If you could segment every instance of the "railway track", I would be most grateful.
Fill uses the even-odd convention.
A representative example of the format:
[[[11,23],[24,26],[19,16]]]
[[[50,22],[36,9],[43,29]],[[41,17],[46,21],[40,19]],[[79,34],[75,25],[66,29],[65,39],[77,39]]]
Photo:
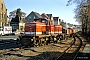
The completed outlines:
[[[63,49],[64,53],[56,53],[56,52],[46,52],[40,55],[38,57],[36,56],[36,57],[28,57],[26,56],[26,57],[24,57],[22,56],[24,58],[28,59],[28,60],[33,60],[34,58],[37,58],[42,60],[43,57],[43,60],[50,60],[51,59],[51,60],[55,60],[55,59],[58,60],[60,56],[67,56],[67,54],[64,54],[64,53],[68,53],[71,48],[69,48],[73,46],[73,44],[75,45],[74,43],[76,42],[76,37],[75,37],[70,44],[68,44],[69,47],[65,51]],[[16,43],[16,41],[3,41],[3,42],[0,42],[2,44],[0,45],[0,50],[3,50],[4,49],[5,51],[1,53],[5,55],[10,55],[11,54],[12,55],[11,53],[7,53],[7,52],[10,52],[12,50],[13,52],[14,48],[19,48],[19,47],[22,47],[22,45],[20,43]],[[58,56],[54,58],[48,58],[48,57],[45,58],[45,56],[52,56],[53,55],[53,57],[56,55]],[[26,50],[29,50],[30,52],[31,48],[28,48]],[[75,57],[75,54],[72,54],[72,56],[74,56]],[[64,59],[62,58],[62,60],[67,60],[67,59]],[[21,49],[18,50],[18,51],[21,51]],[[31,50],[34,51],[34,50]],[[77,50],[78,51],[78,49]],[[53,45],[52,45],[53,46]],[[43,47],[43,46],[42,46]],[[59,46],[58,46],[59,47]],[[34,48],[34,47],[33,47]],[[38,47],[37,47],[38,48]],[[23,48],[22,49],[23,49]],[[69,50],[68,49],[69,49]],[[76,51],[76,50],[75,51]],[[76,52],[75,52],[76,53]],[[22,54],[21,54],[22,55]],[[69,54],[68,54],[69,55]],[[71,54],[70,55],[71,55]],[[60,56],[59,56],[60,55]],[[59,57],[58,57],[59,56]],[[57,57],[58,57],[58,58]],[[57,58],[57,59],[56,58]],[[36,60],[37,60],[37,59]]]
[[[74,38],[74,42],[70,45],[71,46],[67,48],[64,52],[60,54],[60,56],[56,59],[54,60],[75,60],[75,59],[77,56],[82,45],[82,40],[76,35]]]
[[[32,48],[34,48],[34,49],[39,50],[37,48],[39,48],[39,47],[33,47],[31,48],[31,47],[30,48],[22,48],[20,49],[20,47],[24,47],[20,43],[16,43],[17,41],[11,40],[11,41],[10,40],[7,40],[7,41],[2,41],[0,42],[0,56],[1,58],[0,59],[2,59],[5,58],[5,56],[8,57],[6,58],[7,59],[7,58],[11,58],[11,56],[14,56],[14,55],[19,57],[19,54],[18,53],[20,53],[21,56],[24,53],[24,51],[26,51],[27,50],[28,53],[32,53],[28,51],[33,51],[34,54],[34,50]],[[60,45],[60,43],[57,43],[56,45],[53,43],[50,44],[50,45],[46,45],[48,49],[49,48],[48,50],[51,49],[52,46],[54,48],[56,46],[57,48],[59,48],[58,50],[60,49],[60,46],[62,46],[62,45]],[[38,57],[41,58],[42,55],[42,58],[45,58],[45,56],[48,56],[53,54],[55,55],[56,53],[53,52],[45,52],[45,54],[42,54]],[[29,57],[24,57],[22,56],[22,58],[29,59]],[[44,48],[44,46],[39,46],[42,47],[43,49],[46,49],[46,48]],[[35,57],[34,57],[33,58],[31,57],[31,60],[33,60]],[[15,54],[12,54],[13,51]],[[68,47],[70,42],[68,43]],[[64,46],[64,43],[63,42],[60,42],[63,43]],[[60,46],[57,45],[57,44],[59,44]],[[14,52],[15,49],[16,53]],[[16,48],[19,48],[19,49],[16,49]],[[20,52],[23,52],[23,53]],[[26,49],[24,50],[24,49]],[[17,53],[17,52],[19,52]],[[72,41],[72,40],[71,41]],[[66,43],[67,44],[67,43]],[[41,50],[41,49],[40,49]],[[53,50],[54,51],[54,50]],[[64,51],[64,50],[63,50]],[[37,59],[36,59],[37,60]],[[47,60],[47,59],[46,60]]]

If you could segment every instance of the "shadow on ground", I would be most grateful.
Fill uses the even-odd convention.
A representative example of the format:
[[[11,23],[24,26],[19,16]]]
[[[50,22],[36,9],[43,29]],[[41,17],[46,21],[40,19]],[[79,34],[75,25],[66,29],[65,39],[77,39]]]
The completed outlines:
[[[0,41],[0,50],[7,49],[15,48],[22,47],[22,45],[18,42],[17,44],[17,41],[13,40],[9,41]]]
[[[57,59],[60,54],[63,54],[60,52],[44,52],[40,54],[35,56],[26,56],[19,54],[12,54],[8,53],[3,55],[16,56],[20,57],[22,58],[19,60],[22,60],[24,58],[26,58],[26,60],[53,60]],[[90,53],[79,53],[75,59],[76,60],[89,60],[90,59],[89,55],[90,57]],[[62,60],[66,59],[69,60],[73,60],[71,58],[74,56],[72,54],[74,53],[67,53],[65,54],[70,56],[64,56],[63,58],[59,58],[58,60]]]

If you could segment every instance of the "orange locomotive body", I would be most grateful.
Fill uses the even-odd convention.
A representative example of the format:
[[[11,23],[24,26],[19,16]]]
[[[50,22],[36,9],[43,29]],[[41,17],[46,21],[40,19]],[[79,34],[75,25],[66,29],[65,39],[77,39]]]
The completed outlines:
[[[21,40],[20,38],[22,45],[27,45],[34,44],[34,45],[38,44],[42,44],[43,41],[46,45],[47,44],[51,42],[49,41],[54,41],[55,37],[57,39],[58,37],[59,39],[61,35],[60,35],[62,32],[62,26],[60,25],[52,25],[50,24],[50,20],[42,19],[34,19],[34,21],[33,22],[29,22],[25,24],[25,32],[24,36],[22,36]],[[56,40],[55,39],[55,41],[56,41]]]
[[[25,24],[25,35],[28,36],[37,36],[48,35],[53,34],[51,35],[56,34],[61,34],[62,32],[62,26],[60,25],[50,25],[50,21],[45,19],[37,19],[35,20],[33,21],[35,22],[29,22]]]
[[[44,25],[46,25],[44,23],[36,22],[29,22],[25,24],[25,35],[28,36],[41,36],[42,35],[42,31],[46,31],[46,27]],[[42,26],[44,26],[43,29],[42,30]]]
[[[57,24],[55,25],[54,26],[54,33],[57,34],[61,34],[62,32],[62,26]]]
[[[67,34],[72,34],[73,33],[73,29],[69,28],[67,30]]]

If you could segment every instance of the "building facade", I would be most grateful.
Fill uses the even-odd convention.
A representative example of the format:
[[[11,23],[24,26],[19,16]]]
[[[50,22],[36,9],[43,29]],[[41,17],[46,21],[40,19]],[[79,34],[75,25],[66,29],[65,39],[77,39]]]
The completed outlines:
[[[0,0],[0,27],[7,26],[8,24],[7,14],[7,10],[5,5],[4,0]]]

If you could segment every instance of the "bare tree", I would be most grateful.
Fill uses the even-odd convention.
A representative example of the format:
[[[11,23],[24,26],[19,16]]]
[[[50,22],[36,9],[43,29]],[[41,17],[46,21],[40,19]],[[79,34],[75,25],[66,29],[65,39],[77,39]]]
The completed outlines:
[[[19,22],[21,19],[22,13],[20,8],[18,8],[16,12],[16,17],[19,18]]]
[[[89,12],[90,8],[90,0],[69,0],[67,6],[68,6],[74,3],[74,4],[78,5],[77,6],[74,12],[75,12],[75,17],[76,21],[78,21],[81,25],[82,23],[82,30],[87,33],[90,31],[90,10]]]

